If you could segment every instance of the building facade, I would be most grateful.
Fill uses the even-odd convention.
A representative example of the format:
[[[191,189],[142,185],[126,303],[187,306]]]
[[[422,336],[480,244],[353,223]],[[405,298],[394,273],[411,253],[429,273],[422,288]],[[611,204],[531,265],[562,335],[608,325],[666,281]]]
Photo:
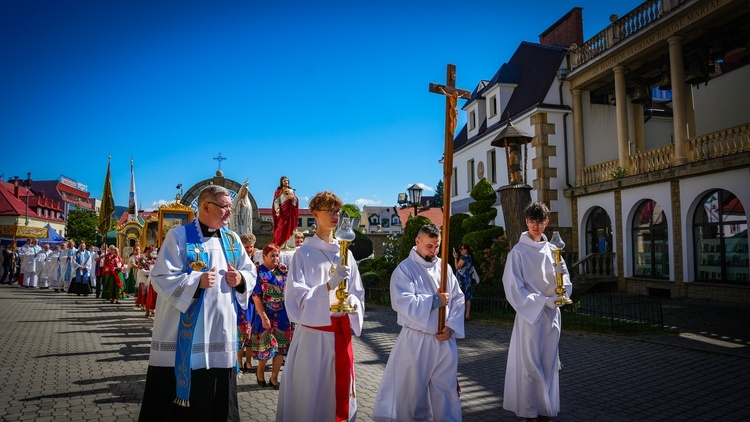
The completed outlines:
[[[506,117],[534,137],[528,152],[529,185],[533,188],[532,199],[545,201],[553,212],[550,230],[560,230],[575,261],[568,264],[578,273],[604,272],[615,278],[618,291],[633,294],[750,303],[750,288],[746,208],[750,201],[750,108],[750,46],[750,3],[737,0],[648,0],[624,16],[614,18],[590,40],[568,43],[577,37],[580,13],[576,8],[541,35],[537,50],[550,44],[563,49],[556,80],[560,90],[546,84],[545,98],[527,110],[510,108],[534,62],[532,58],[508,63],[519,65],[515,86],[511,65],[500,83],[482,82],[463,108],[467,113],[467,125],[455,139],[455,182],[451,192],[458,211],[468,195],[473,178],[479,177],[478,161],[497,172],[497,185],[503,183],[503,167],[508,165],[501,148],[490,148],[494,133],[508,124]],[[493,105],[486,102],[496,92],[500,128],[492,119]],[[506,104],[501,93],[512,88]],[[559,103],[561,107],[550,109],[548,103]]]

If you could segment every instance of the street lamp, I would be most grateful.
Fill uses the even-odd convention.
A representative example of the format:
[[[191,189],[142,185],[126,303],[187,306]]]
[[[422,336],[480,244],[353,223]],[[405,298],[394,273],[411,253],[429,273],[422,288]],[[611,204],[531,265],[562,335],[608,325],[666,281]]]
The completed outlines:
[[[422,194],[423,189],[416,184],[415,184],[407,189],[411,201],[411,205],[414,206],[414,216],[417,216],[418,210],[419,205],[420,207]]]
[[[183,195],[183,189],[182,191],[183,186],[182,183],[179,183],[176,187],[176,189],[179,189],[179,195],[177,199],[178,201],[181,200],[181,199]]]
[[[29,197],[31,182],[31,173],[27,171],[27,179],[25,183],[26,189],[26,209],[25,222],[25,226],[29,226]]]

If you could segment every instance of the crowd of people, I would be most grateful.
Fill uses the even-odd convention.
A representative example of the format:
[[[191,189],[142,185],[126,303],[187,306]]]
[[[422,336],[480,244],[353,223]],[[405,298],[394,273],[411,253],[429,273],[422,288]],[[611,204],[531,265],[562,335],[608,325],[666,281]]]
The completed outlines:
[[[117,305],[128,293],[154,322],[145,390],[139,420],[239,420],[237,376],[254,372],[258,386],[279,390],[276,421],[356,420],[357,414],[356,387],[352,335],[361,335],[365,308],[363,283],[351,251],[345,257],[334,235],[341,214],[342,200],[330,191],[321,192],[310,200],[309,208],[316,220],[316,234],[308,237],[294,232],[281,245],[293,238],[295,247],[285,249],[286,264],[279,245],[271,243],[258,250],[253,233],[238,234],[227,228],[233,205],[228,189],[212,184],[199,194],[197,219],[168,232],[159,253],[150,245],[142,252],[136,245],[125,266],[115,246],[89,247],[69,243],[53,248],[30,239],[20,248],[10,245],[3,249],[3,274],[0,282],[84,295],[93,294]],[[450,266],[444,281],[438,254],[442,231],[432,223],[421,227],[408,257],[392,273],[390,288],[391,302],[401,329],[387,361],[373,411],[374,421],[462,420],[458,380],[458,350],[456,340],[464,337],[464,322],[470,320],[471,280],[468,272],[474,264],[467,244],[453,254],[456,275]],[[559,413],[559,372],[560,302],[555,291],[557,274],[562,274],[567,292],[572,290],[565,262],[556,263],[544,233],[550,213],[544,203],[534,202],[525,210],[527,229],[509,253],[503,279],[507,299],[516,311],[507,364],[503,407],[528,421],[547,421]],[[345,307],[340,307],[339,285],[346,285]]]
[[[103,244],[99,247],[87,246],[85,242],[79,242],[77,247],[73,241],[65,241],[58,245],[45,244],[40,247],[38,239],[27,239],[21,247],[14,242],[7,244],[2,251],[2,263],[3,273],[0,279],[0,284],[12,285],[17,284],[26,288],[51,289],[55,292],[65,292],[79,296],[88,296],[93,294],[97,298],[102,298],[116,304],[127,297],[134,297],[137,305],[146,309],[146,316],[153,316],[156,300],[156,294],[152,288],[149,296],[149,267],[155,262],[156,252],[152,246],[146,246],[147,254],[140,254],[140,247],[134,247],[137,252],[129,260],[129,265],[124,265],[118,248],[113,245]],[[131,276],[138,282],[138,289],[128,289],[127,283]]]

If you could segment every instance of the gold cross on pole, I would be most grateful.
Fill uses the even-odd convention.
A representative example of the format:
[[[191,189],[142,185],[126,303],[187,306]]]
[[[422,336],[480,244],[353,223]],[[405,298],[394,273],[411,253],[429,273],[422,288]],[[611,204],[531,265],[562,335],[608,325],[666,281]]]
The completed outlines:
[[[456,75],[456,66],[448,63],[447,68],[446,85],[430,83],[429,88],[430,92],[446,95],[445,119],[444,159],[443,168],[443,220],[441,250],[441,277],[440,292],[446,292],[447,267],[449,260],[449,246],[450,200],[453,163],[453,140],[458,118],[457,109],[458,98],[471,99],[471,92],[455,87]],[[442,332],[445,322],[445,307],[440,307],[438,319],[438,333]]]

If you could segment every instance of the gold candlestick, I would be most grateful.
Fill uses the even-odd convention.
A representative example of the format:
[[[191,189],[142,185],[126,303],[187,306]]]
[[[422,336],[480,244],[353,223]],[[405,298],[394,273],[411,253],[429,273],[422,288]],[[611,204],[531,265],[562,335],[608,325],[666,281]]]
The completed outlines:
[[[572,304],[572,300],[566,296],[566,290],[563,283],[563,274],[559,272],[556,272],[556,282],[557,286],[555,290],[559,298],[554,302],[558,305],[563,305]],[[555,264],[559,264],[562,260],[560,255],[565,246],[564,240],[563,242],[558,231],[554,231],[550,241],[555,259]]]
[[[352,228],[353,219],[348,217],[342,217],[340,226],[336,231],[336,238],[339,242],[341,259],[340,265],[348,265],[348,248],[350,244],[355,238],[355,234]],[[354,308],[345,302],[349,295],[347,288],[347,279],[343,279],[339,284],[336,290],[335,295],[339,302],[330,306],[330,311],[340,313],[354,313],[358,310],[355,304]]]

